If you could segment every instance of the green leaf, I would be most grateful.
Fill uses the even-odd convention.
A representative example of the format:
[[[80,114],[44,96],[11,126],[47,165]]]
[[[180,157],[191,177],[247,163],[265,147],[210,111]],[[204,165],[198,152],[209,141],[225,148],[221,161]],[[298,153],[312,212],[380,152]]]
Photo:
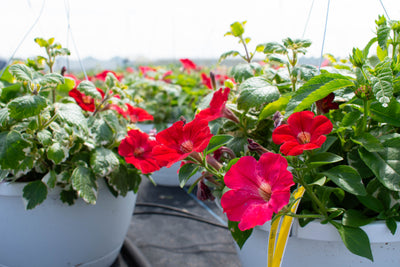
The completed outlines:
[[[371,252],[370,242],[368,236],[361,228],[357,227],[351,227],[340,224],[334,224],[338,231],[346,247],[353,253],[362,257],[364,257],[373,261],[372,250]]]
[[[383,107],[387,107],[393,95],[393,74],[391,68],[391,63],[392,63],[391,59],[386,59],[385,61],[378,64],[375,68],[374,74],[375,75],[371,76],[372,90],[377,100],[381,103]]]
[[[380,47],[384,50],[388,49],[387,48],[387,42],[390,35],[390,27],[385,23],[386,24],[382,24],[377,27],[377,33],[378,43]]]
[[[236,37],[237,37],[241,36],[244,32],[244,26],[246,22],[247,21],[245,21],[241,23],[239,22],[235,22],[230,25],[232,35]]]
[[[247,110],[253,107],[259,107],[264,104],[270,103],[279,99],[280,95],[278,88],[274,85],[273,85],[266,79],[262,77],[253,77],[248,79],[241,84],[239,88],[240,94],[237,101],[238,105],[238,109]]]
[[[3,108],[1,109],[0,110],[0,125],[3,126],[4,126],[7,121],[9,117],[9,115],[8,108]]]
[[[50,188],[54,188],[57,182],[57,175],[55,171],[54,170],[50,170],[42,179],[43,182]]]
[[[332,168],[327,171],[321,173],[326,176],[330,179],[337,185],[344,190],[352,194],[359,195],[366,195],[367,193],[364,186],[362,182],[362,178],[355,169],[347,165],[340,165]]]
[[[38,132],[37,133],[37,137],[39,141],[42,145],[47,146],[51,145],[52,141],[52,135],[50,131],[46,130],[42,130]]]
[[[233,137],[234,136],[228,135],[216,135],[211,138],[206,150],[206,155],[211,153],[213,152],[230,141]]]
[[[308,81],[301,87],[297,90],[290,100],[286,108],[285,116],[287,117],[296,110],[300,110],[299,105],[301,105],[301,108],[308,108],[311,104],[320,99],[326,96],[330,93],[341,88],[353,85],[353,83],[346,77],[339,74],[326,73],[316,76]],[[302,103],[304,99],[306,102]],[[334,83],[328,84],[333,81]]]
[[[114,137],[115,133],[108,123],[106,121],[102,120],[94,120],[96,121],[92,121],[89,123],[90,129],[94,137],[96,142],[100,145],[105,146],[110,144],[114,142]]]
[[[350,127],[356,125],[356,121],[357,122],[360,120],[361,114],[362,113],[357,110],[353,111],[352,111],[346,114],[345,115],[341,121],[340,124],[341,127]]]
[[[62,190],[60,194],[60,198],[63,203],[66,203],[70,205],[73,205],[76,199],[78,198],[77,193],[75,190],[71,189],[69,190]]]
[[[304,110],[308,108],[317,101],[327,96],[334,91],[348,87],[354,86],[353,82],[351,80],[345,79],[335,79],[333,80],[328,82],[309,94],[294,108],[293,112],[296,112]],[[289,102],[288,106],[291,104]],[[294,99],[296,96],[295,94]]]
[[[241,231],[238,227],[239,222],[228,221],[228,227],[230,231],[233,238],[236,242],[240,249],[241,248],[242,248],[245,243],[250,236],[252,232],[253,229],[245,230],[246,231]]]
[[[97,89],[95,85],[92,82],[84,80],[85,81],[81,81],[77,87],[77,91],[78,90],[85,94],[85,95],[93,97],[93,98],[101,100],[102,98],[102,97],[99,91],[97,91]]]
[[[75,86],[75,80],[69,77],[64,77],[64,83],[57,86],[57,90],[61,92],[68,92],[74,88]]]
[[[237,51],[231,50],[233,51],[229,51],[222,54],[219,59],[218,62],[220,62],[224,60],[229,57],[236,57],[236,56],[241,54]]]
[[[273,102],[269,103],[264,107],[259,116],[259,120],[262,120],[274,115],[276,112],[277,111],[281,111],[285,109],[290,100],[291,96],[291,94],[283,96],[282,96],[277,100]]]
[[[19,166],[25,158],[27,153],[29,153],[30,148],[30,144],[22,138],[21,134],[15,131],[10,131],[8,132],[0,132],[0,168],[4,170],[7,169],[18,169]]]
[[[370,223],[376,219],[369,217],[365,215],[359,210],[350,209],[344,212],[342,220],[343,225],[349,226],[352,227],[358,227],[366,225]]]
[[[308,166],[313,168],[316,167],[324,165],[341,161],[343,158],[333,153],[327,152],[321,152],[323,153],[318,153],[314,154],[309,158],[308,162]]]
[[[131,169],[122,164],[120,164],[120,166],[117,171],[112,172],[110,175],[109,180],[108,180],[113,189],[117,191],[120,195],[125,196],[130,191],[138,192],[137,191],[138,189],[141,181],[141,177],[136,169]]]
[[[186,163],[181,167],[179,171],[179,175],[180,187],[182,187],[183,188],[188,180],[197,172],[198,168],[196,164],[192,163]]]
[[[74,170],[71,176],[72,183],[73,189],[77,191],[79,196],[86,202],[92,204],[96,204],[97,194],[97,186],[94,174],[93,174],[92,170],[86,167],[82,166],[77,166]]]
[[[61,84],[64,84],[64,77],[61,75],[57,73],[48,73],[41,77],[39,83],[42,87],[43,89],[46,88],[54,88]]]
[[[234,78],[236,82],[240,83],[244,81],[249,78],[256,76],[260,74],[262,70],[262,67],[257,63],[246,63],[242,64],[234,65],[230,71],[230,76],[231,74]]]
[[[386,224],[389,230],[391,231],[391,232],[393,236],[396,232],[397,228],[397,223],[395,219],[393,218],[390,218],[386,219]]]
[[[56,164],[58,164],[65,161],[69,155],[68,154],[68,149],[65,147],[61,146],[61,144],[59,143],[53,143],[47,150],[47,155],[48,159],[53,161]]]
[[[370,152],[378,152],[383,150],[384,148],[379,139],[367,132],[365,132],[360,136],[352,138],[350,139],[354,142],[362,146],[367,150]]]
[[[272,42],[264,44],[264,53],[267,54],[282,54],[286,55],[288,52],[288,51],[285,46],[276,42]]]
[[[56,106],[56,111],[58,115],[63,121],[72,126],[75,126],[82,129],[87,132],[87,122],[82,110],[77,104],[73,103],[57,103]]]
[[[40,38],[38,37],[33,40],[41,47],[45,47],[49,46],[49,45],[48,41],[43,38]]]
[[[400,191],[400,149],[397,147],[385,147],[385,150],[381,152],[370,152],[363,148],[359,148],[359,153],[361,158],[364,162],[372,171],[381,183],[386,187],[391,190]]]
[[[109,149],[103,147],[99,147],[97,148],[91,152],[90,163],[90,164],[95,175],[99,177],[104,177],[108,175],[120,166],[119,161],[117,157],[113,151]]]
[[[43,110],[47,107],[47,102],[45,98],[41,96],[37,95],[26,95],[13,99],[8,105],[9,112],[9,116],[13,118],[18,120],[38,115]]]
[[[380,213],[384,208],[384,207],[381,201],[374,197],[370,195],[365,195],[367,196],[357,196],[358,200],[366,207],[378,213]]]
[[[28,183],[23,189],[23,197],[27,202],[26,208],[29,210],[34,208],[45,200],[47,196],[47,186],[41,181],[39,180]]]
[[[388,107],[383,107],[382,104],[376,102],[372,103],[370,109],[371,113],[371,117],[375,120],[379,122],[392,125],[398,127],[400,127],[400,103],[395,99],[393,99],[389,102]]]
[[[33,80],[33,72],[30,68],[23,64],[16,64],[11,66],[10,66],[9,70],[12,75],[19,81],[27,81],[32,82]]]

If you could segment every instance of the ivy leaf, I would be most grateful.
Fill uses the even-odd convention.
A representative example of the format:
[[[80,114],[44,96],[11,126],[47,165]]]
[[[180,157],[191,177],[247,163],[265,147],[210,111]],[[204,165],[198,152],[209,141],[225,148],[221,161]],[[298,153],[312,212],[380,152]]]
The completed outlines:
[[[236,82],[242,82],[249,78],[256,76],[260,74],[262,70],[262,67],[257,63],[243,63],[245,64],[240,64],[233,66],[230,72],[230,75],[233,76]]]
[[[102,98],[102,97],[99,91],[97,91],[97,89],[95,85],[92,82],[84,80],[85,81],[81,81],[77,87],[77,91],[78,90],[84,93],[85,95],[93,97],[93,98],[101,100]]]
[[[391,68],[391,59],[387,59],[376,66],[374,72],[372,77],[371,75],[372,90],[377,100],[381,103],[383,107],[387,107],[393,95],[393,74]]]
[[[47,186],[41,181],[39,180],[28,183],[23,189],[23,197],[27,202],[26,208],[29,210],[34,208],[45,200],[47,196]]]
[[[13,118],[18,120],[38,115],[43,110],[47,107],[47,102],[45,98],[41,96],[37,95],[26,95],[24,96],[18,97],[12,100],[8,105],[9,112],[9,116]]]
[[[210,140],[210,141],[207,147],[206,152],[205,154],[207,155],[213,152],[227,143],[234,137],[230,135],[214,135]]]
[[[83,166],[79,166],[74,169],[74,170],[71,176],[72,184],[73,189],[77,191],[79,196],[86,202],[90,204],[96,204],[97,194],[97,186],[96,182],[95,177],[91,169]]]
[[[15,76],[18,81],[27,81],[32,82],[33,80],[34,79],[32,70],[30,68],[23,64],[16,64],[11,66],[10,66],[9,70],[12,75]]]
[[[297,90],[290,100],[287,106],[285,115],[286,117],[298,110],[307,108],[316,101],[326,96],[330,93],[334,91],[348,86],[352,86],[353,84],[348,78],[342,75],[338,74],[325,73],[314,77],[308,81],[301,87]],[[334,83],[328,84],[333,81]],[[297,106],[301,105],[300,108]],[[340,80],[336,82],[335,80]]]
[[[56,111],[58,115],[63,121],[72,126],[75,126],[82,129],[86,132],[88,131],[87,122],[85,117],[82,112],[82,110],[77,104],[73,103],[57,103],[56,106]]]
[[[98,147],[92,151],[90,159],[90,164],[95,175],[99,177],[104,177],[111,173],[112,172],[117,168],[119,167],[119,161],[117,157],[112,150],[102,147]]]
[[[361,228],[357,227],[351,227],[340,224],[334,224],[338,231],[346,247],[354,254],[364,257],[373,261],[372,250],[371,252],[370,242],[368,236]]]
[[[0,132],[0,166],[2,170],[9,169],[17,169],[21,163],[26,157],[25,151],[30,147],[29,143],[23,139],[21,134],[15,131],[11,131],[7,132]]]
[[[280,94],[278,88],[274,85],[273,85],[266,79],[262,77],[253,77],[248,79],[241,84],[239,88],[240,92],[237,102],[238,104],[238,108],[243,110],[247,110],[253,107],[259,107],[264,104],[272,102],[280,98]]]
[[[276,42],[272,42],[264,44],[264,48],[265,47],[263,52],[266,54],[276,54],[274,53],[286,55],[288,52],[288,51],[285,46]]]
[[[192,163],[186,163],[180,168],[178,178],[179,176],[180,186],[181,187],[183,188],[188,180],[197,172],[198,168],[196,164]]]
[[[254,229],[244,230],[246,231],[241,231],[238,227],[239,222],[228,221],[228,227],[232,235],[232,236],[239,247],[240,248],[242,248],[245,243],[250,236],[253,230]]]
[[[362,178],[355,169],[347,165],[340,165],[332,168],[327,171],[321,173],[326,176],[330,179],[337,185],[344,190],[350,193],[355,195],[359,195],[363,196],[367,194],[364,186],[362,182]]]

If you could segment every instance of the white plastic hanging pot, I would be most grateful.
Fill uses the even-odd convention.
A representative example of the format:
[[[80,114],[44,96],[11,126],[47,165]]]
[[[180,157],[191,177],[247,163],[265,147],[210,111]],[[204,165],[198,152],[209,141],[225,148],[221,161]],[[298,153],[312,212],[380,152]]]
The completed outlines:
[[[13,267],[37,266],[44,267],[90,266],[97,267],[109,267],[116,259],[122,246],[130,224],[136,200],[136,194],[129,192],[127,196],[115,198],[110,192],[102,179],[100,179],[96,206],[88,204],[79,198],[74,205],[70,206],[61,202],[59,198],[59,190],[55,189],[49,192],[47,199],[41,204],[32,210],[26,210],[22,197],[22,190],[25,184],[21,183],[0,183],[0,266]]]

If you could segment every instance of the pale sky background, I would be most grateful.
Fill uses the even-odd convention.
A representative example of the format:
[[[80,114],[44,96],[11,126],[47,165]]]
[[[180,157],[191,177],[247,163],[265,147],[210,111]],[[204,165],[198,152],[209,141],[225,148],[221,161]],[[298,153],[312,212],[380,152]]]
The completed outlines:
[[[153,60],[159,59],[200,58],[217,58],[223,53],[230,50],[244,51],[233,36],[223,36],[229,29],[230,23],[247,20],[245,36],[253,38],[249,45],[251,51],[257,44],[275,41],[279,42],[286,37],[301,38],[305,29],[304,38],[310,39],[313,43],[307,56],[319,57],[321,52],[328,0],[235,0],[203,0],[199,1],[169,0],[46,0],[0,0],[0,25],[1,30],[0,57],[7,60],[17,47],[36,19],[41,14],[37,24],[22,43],[17,52],[16,57],[29,57],[43,53],[32,40],[36,37],[54,38],[72,51],[71,59],[94,57],[103,60],[118,56],[134,60],[139,58]],[[385,13],[380,0],[331,0],[324,51],[339,57],[348,57],[353,47],[363,48],[374,35],[376,18]],[[382,0],[390,19],[400,20],[400,0]],[[73,40],[68,30],[68,14]]]

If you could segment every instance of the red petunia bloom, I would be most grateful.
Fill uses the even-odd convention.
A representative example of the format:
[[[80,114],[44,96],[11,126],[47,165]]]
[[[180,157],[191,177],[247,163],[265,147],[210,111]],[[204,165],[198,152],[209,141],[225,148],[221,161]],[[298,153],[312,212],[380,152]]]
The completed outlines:
[[[172,72],[174,71],[170,70],[166,72],[162,75],[162,79],[164,82],[171,83],[171,79],[169,77],[174,73]]]
[[[196,64],[192,61],[186,58],[187,59],[180,59],[181,64],[182,63],[184,70],[187,70],[189,74],[191,69],[196,70],[198,68]]]
[[[157,144],[157,141],[150,139],[147,134],[135,129],[128,131],[127,136],[122,140],[118,148],[118,151],[121,156],[125,158],[126,162],[132,164],[144,174],[150,173],[161,169],[157,162],[153,157],[152,152],[153,147]]]
[[[163,166],[169,167],[176,162],[181,161],[189,156],[195,157],[207,147],[212,136],[207,120],[195,119],[194,120],[186,124],[182,121],[175,122],[172,126],[160,132],[156,135],[156,139],[159,143],[159,145],[155,146],[153,150],[154,157],[160,162],[163,162]]]
[[[106,78],[108,73],[112,73],[120,82],[123,77],[123,75],[117,75],[114,71],[108,70],[104,70],[104,71],[95,75],[95,78],[100,80],[105,81]]]
[[[280,151],[285,155],[295,156],[302,154],[304,150],[310,150],[318,148],[325,142],[326,138],[325,134],[329,134],[332,130],[333,126],[330,120],[326,117],[322,115],[316,116],[312,111],[303,111],[294,113],[288,118],[287,123],[276,128],[272,134],[272,139],[275,144],[284,144],[280,147]]]
[[[149,120],[154,120],[153,116],[143,109],[138,107],[134,107],[127,103],[126,102],[127,110],[123,110],[120,106],[114,104],[110,105],[110,109],[111,109],[115,110],[125,118],[129,118],[132,123],[134,123]]]
[[[207,88],[212,89],[213,89],[212,84],[211,78],[206,75],[205,73],[201,73],[202,84],[206,86]]]
[[[224,177],[225,184],[230,190],[223,194],[221,201],[221,205],[229,220],[232,221],[239,221],[238,227],[242,231],[250,229],[258,225],[262,225],[271,219],[274,213],[278,213],[284,206],[288,204],[290,197],[290,187],[295,184],[292,175],[287,169],[288,165],[286,160],[282,155],[269,152],[262,155],[258,161],[250,156],[241,157],[238,162],[231,167]]]
[[[142,75],[146,77],[148,76],[147,73],[150,72],[155,72],[158,70],[156,69],[151,67],[145,66],[139,66],[139,70],[142,74]]]
[[[323,113],[327,113],[332,109],[338,109],[339,107],[339,103],[333,102],[335,97],[335,95],[334,93],[330,93],[329,95],[324,98],[317,101],[316,100],[316,104],[318,112]]]
[[[227,118],[237,123],[239,122],[238,118],[233,114],[233,112],[226,107],[226,102],[227,102],[230,90],[229,88],[220,88],[219,90],[214,92],[213,97],[210,103],[209,107],[199,112],[196,116],[196,118],[204,119],[208,121],[210,121],[223,117]]]

